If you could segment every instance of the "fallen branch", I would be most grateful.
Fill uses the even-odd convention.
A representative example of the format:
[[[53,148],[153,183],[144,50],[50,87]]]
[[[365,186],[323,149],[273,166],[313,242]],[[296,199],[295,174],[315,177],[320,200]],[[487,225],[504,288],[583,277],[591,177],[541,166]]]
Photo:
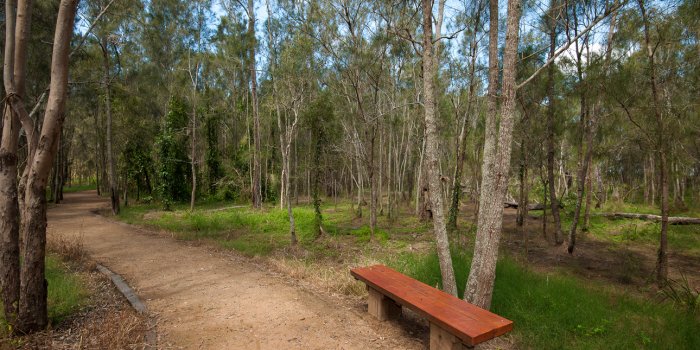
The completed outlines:
[[[544,205],[540,203],[531,203],[533,204],[528,204],[528,210],[532,211],[533,210],[542,210],[544,209]],[[505,202],[504,203],[504,208],[511,208],[516,209],[520,206],[517,202],[507,201]],[[563,209],[563,206],[560,202],[559,207]]]
[[[649,214],[623,213],[602,213],[594,215],[610,218],[619,219],[621,218],[635,219],[660,222],[662,218],[659,215]],[[684,217],[668,217],[669,224],[676,225],[693,225],[697,224],[700,225],[700,218]]]

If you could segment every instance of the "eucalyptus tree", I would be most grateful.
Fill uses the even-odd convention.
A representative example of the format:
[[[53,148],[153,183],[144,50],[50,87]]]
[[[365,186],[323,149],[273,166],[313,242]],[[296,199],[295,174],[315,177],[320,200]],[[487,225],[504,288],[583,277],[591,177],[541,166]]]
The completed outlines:
[[[13,1],[5,1],[5,40],[3,68],[3,77],[5,97],[3,101],[3,131],[0,147],[0,190],[2,194],[0,201],[0,236],[2,244],[0,248],[0,279],[5,317],[9,324],[18,326],[27,320],[19,316],[20,308],[21,285],[19,237],[20,233],[20,213],[17,175],[18,149],[22,119],[28,118],[24,103],[26,92],[26,75],[28,36],[30,27],[32,2],[28,0]]]
[[[249,42],[248,51],[248,60],[250,75],[250,91],[253,120],[253,129],[252,136],[253,140],[251,190],[252,203],[253,207],[258,209],[262,207],[261,176],[261,149],[260,118],[257,89],[257,79],[256,48],[257,44],[255,18],[256,18],[254,0],[248,0],[247,5],[248,29],[247,38]]]
[[[47,305],[47,294],[44,268],[46,237],[46,188],[63,123],[67,93],[70,46],[77,7],[77,0],[64,0],[60,3],[56,22],[51,63],[51,74],[50,91],[39,134],[35,134],[34,124],[25,109],[23,101],[26,90],[27,47],[30,27],[31,1],[6,1],[4,80],[6,98],[5,102],[2,143],[0,147],[0,187],[3,193],[0,205],[3,219],[0,227],[2,236],[2,273],[0,277],[3,293],[2,297],[6,317],[16,333],[28,333],[42,329],[48,324]],[[17,144],[19,140],[20,128],[24,129],[28,145],[26,186],[18,189],[17,174]],[[23,233],[24,249],[20,252],[18,244],[20,228]],[[43,142],[34,143],[34,136],[39,136]],[[20,191],[24,191],[21,195],[24,199],[19,206]]]

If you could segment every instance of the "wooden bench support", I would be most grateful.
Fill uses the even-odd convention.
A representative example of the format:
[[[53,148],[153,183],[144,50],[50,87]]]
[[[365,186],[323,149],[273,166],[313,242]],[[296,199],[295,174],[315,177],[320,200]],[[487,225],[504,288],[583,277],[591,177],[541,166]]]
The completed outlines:
[[[368,287],[368,312],[379,320],[383,321],[400,317],[401,313],[401,306],[394,301],[373,288]]]
[[[466,350],[471,348],[464,345],[461,340],[452,334],[442,328],[436,324],[431,322],[430,325],[430,350]]]

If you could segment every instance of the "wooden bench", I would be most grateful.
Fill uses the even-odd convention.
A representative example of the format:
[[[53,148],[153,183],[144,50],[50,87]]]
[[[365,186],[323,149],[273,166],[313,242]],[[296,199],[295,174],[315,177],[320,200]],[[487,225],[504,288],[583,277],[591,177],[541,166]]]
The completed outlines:
[[[368,303],[368,312],[382,321],[399,316],[403,306],[428,319],[430,323],[430,350],[437,350],[449,349],[454,350],[473,347],[478,344],[504,334],[512,330],[513,322],[402,274],[383,265],[376,265],[367,267],[351,269],[352,276],[366,284],[369,292]]]

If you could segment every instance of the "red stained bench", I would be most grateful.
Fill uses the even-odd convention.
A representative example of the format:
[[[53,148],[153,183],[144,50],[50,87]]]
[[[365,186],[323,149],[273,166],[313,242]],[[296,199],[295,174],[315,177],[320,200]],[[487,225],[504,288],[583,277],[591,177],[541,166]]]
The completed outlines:
[[[402,306],[410,309],[429,320],[430,324],[430,350],[437,350],[449,349],[454,350],[473,346],[504,334],[512,330],[513,322],[402,274],[383,265],[376,265],[367,267],[351,269],[352,276],[366,284],[369,292],[368,303],[368,312],[382,321],[400,316]]]

